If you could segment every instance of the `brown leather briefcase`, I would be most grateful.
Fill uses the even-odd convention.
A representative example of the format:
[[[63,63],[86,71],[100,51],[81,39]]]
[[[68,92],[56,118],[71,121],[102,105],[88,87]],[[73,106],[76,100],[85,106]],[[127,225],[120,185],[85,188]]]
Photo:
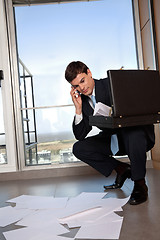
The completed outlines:
[[[108,70],[107,73],[109,78],[110,88],[110,95],[112,106],[112,112],[111,116],[103,117],[105,116],[89,116],[89,122],[91,126],[94,126],[108,128],[115,128],[132,126],[153,124],[160,122],[160,76],[158,71],[150,70]]]

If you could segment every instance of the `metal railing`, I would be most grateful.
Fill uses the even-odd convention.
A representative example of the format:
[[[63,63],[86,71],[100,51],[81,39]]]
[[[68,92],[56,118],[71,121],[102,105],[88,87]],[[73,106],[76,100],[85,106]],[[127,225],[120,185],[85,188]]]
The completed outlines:
[[[35,106],[34,96],[33,77],[33,76],[25,65],[22,61],[23,60],[19,59],[19,63],[21,68],[20,81],[20,83],[21,87],[23,83],[23,92],[21,88],[21,102],[23,101],[23,107],[21,103],[21,109],[23,118],[23,127],[26,123],[26,131],[24,131],[24,138],[26,137],[27,142],[25,144],[26,165],[34,165],[39,165],[39,163],[38,158],[39,160],[38,146],[36,120],[36,116],[35,112],[37,109],[41,109],[58,108],[71,107],[75,105],[73,104],[56,105],[44,106]],[[29,99],[31,103],[29,106],[28,101],[27,93],[28,89],[28,84],[26,88],[26,85],[27,81],[31,82],[29,86],[30,86],[31,97]],[[33,120],[32,118],[34,129],[30,130],[30,122],[29,115],[30,117],[29,111],[32,111]],[[34,137],[35,141],[31,141],[31,139],[30,134],[34,135]],[[34,157],[34,164],[33,164],[33,155]],[[33,135],[32,138],[33,140]]]
[[[22,68],[22,75],[20,72],[20,84],[23,84],[23,88],[24,90],[23,96],[21,93],[21,102],[24,97],[24,109],[22,108],[21,107],[23,119],[23,127],[25,123],[26,125],[26,131],[24,131],[24,139],[27,135],[27,140],[25,144],[26,144],[26,149],[29,149],[29,157],[31,163],[32,159],[32,150],[33,146],[37,147],[37,132],[36,125],[35,106],[34,96],[33,81],[33,76],[25,65],[22,61],[23,60],[19,59],[19,63]],[[31,99],[28,99],[30,100],[32,100],[32,112],[34,130],[30,130],[30,121],[28,111],[28,100],[27,94],[26,81],[30,81]],[[34,134],[34,141],[31,141],[31,137],[29,136],[32,134]],[[24,116],[24,112],[22,111],[25,111],[25,118]]]

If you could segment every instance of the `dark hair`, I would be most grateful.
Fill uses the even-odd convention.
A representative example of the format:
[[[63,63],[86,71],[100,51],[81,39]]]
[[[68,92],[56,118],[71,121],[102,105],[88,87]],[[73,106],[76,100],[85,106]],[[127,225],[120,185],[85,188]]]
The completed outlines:
[[[70,63],[67,67],[65,71],[65,77],[66,79],[69,83],[73,81],[72,80],[76,78],[78,74],[82,73],[86,73],[87,74],[88,67],[82,62],[78,61],[74,61]]]

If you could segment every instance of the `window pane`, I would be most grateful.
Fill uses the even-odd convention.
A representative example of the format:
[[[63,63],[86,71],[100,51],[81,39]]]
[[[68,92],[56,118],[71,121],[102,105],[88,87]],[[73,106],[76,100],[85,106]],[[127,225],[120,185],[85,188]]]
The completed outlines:
[[[45,164],[49,164],[66,163],[79,161],[72,155],[72,146],[75,141],[74,137],[72,133],[71,124],[70,124],[74,115],[74,110],[73,106],[71,107],[60,107],[48,109],[44,109],[36,110],[37,130],[37,136],[38,144],[36,145],[33,144],[31,148],[27,147],[26,160],[26,165]],[[35,138],[34,133],[30,133],[30,142],[34,144]],[[26,137],[26,143],[27,141],[27,135]]]

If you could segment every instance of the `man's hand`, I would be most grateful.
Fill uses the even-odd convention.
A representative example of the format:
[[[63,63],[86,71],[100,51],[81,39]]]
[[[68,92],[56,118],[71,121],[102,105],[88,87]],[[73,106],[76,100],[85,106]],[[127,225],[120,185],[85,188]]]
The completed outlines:
[[[77,88],[71,87],[71,91],[70,92],[72,99],[73,102],[75,106],[76,112],[76,114],[80,115],[82,112],[82,101],[81,96],[76,89]]]

